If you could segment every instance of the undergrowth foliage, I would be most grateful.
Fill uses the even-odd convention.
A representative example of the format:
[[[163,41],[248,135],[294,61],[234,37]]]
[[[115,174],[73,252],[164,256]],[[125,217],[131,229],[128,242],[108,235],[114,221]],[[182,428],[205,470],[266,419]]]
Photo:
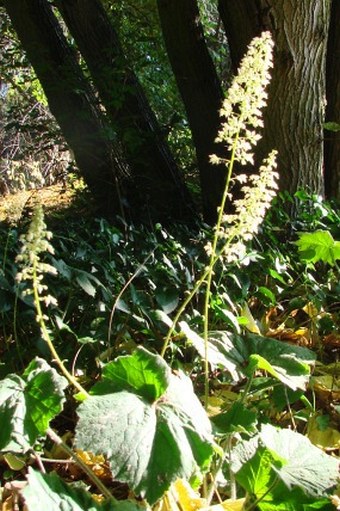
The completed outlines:
[[[55,235],[53,241],[40,208],[35,213],[14,264],[11,259],[18,241],[15,228],[6,234],[0,278],[0,305],[3,322],[1,350],[9,362],[15,352],[21,357],[11,373],[2,366],[3,378],[0,382],[0,449],[7,467],[3,478],[15,479],[17,469],[25,473],[26,483],[20,494],[28,510],[65,508],[83,510],[162,510],[221,509],[213,502],[224,500],[222,509],[273,510],[334,509],[330,497],[337,482],[338,460],[315,446],[322,444],[317,425],[332,432],[339,412],[334,409],[321,417],[315,405],[320,377],[317,371],[315,348],[321,353],[321,340],[331,339],[339,316],[332,305],[339,288],[339,245],[330,232],[339,220],[333,209],[325,206],[309,233],[299,225],[292,244],[277,242],[293,226],[282,207],[274,206],[272,215],[262,222],[276,191],[275,150],[264,162],[256,175],[237,178],[243,182],[243,198],[235,203],[235,215],[224,214],[235,161],[252,164],[252,149],[258,140],[271,62],[272,42],[268,32],[254,40],[220,112],[224,120],[217,140],[225,142],[232,157],[226,162],[227,183],[215,230],[191,233],[183,229],[183,238],[193,238],[187,245],[158,225],[152,233],[123,225],[122,230],[100,221],[77,230]],[[58,460],[67,457],[86,474],[89,492],[64,481]],[[114,481],[123,482],[136,497],[118,501]],[[294,318],[296,338],[305,340],[299,345],[281,341]],[[321,354],[324,368],[331,369],[332,349]],[[303,313],[304,335],[295,317]],[[72,447],[67,439],[71,429],[74,440]],[[306,196],[301,204],[317,200]]]

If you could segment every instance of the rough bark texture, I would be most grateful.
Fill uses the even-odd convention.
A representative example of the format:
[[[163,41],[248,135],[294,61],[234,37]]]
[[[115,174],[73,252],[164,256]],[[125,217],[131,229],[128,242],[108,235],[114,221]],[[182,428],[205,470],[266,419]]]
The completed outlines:
[[[265,126],[264,137],[258,152],[261,157],[274,147],[280,152],[278,158],[280,177],[280,187],[294,193],[299,187],[306,187],[317,193],[324,194],[323,165],[323,134],[325,86],[325,65],[327,37],[330,14],[330,0],[240,0],[236,1],[220,0],[220,4],[224,7],[224,23],[240,23],[240,13],[242,9],[254,16],[250,4],[257,9],[257,22],[249,20],[244,22],[246,26],[253,26],[255,35],[263,29],[271,30],[275,43],[274,67],[269,93],[268,106],[265,113]],[[230,39],[230,46],[239,45],[238,41]],[[240,55],[241,47],[231,53]],[[236,34],[236,26],[232,29],[231,33]]]
[[[340,4],[339,0],[333,0],[332,4],[331,19],[329,34],[327,56],[327,78],[326,83],[327,97],[326,120],[340,124]],[[340,202],[340,132],[336,132],[325,131],[325,189],[327,198],[335,198]]]
[[[117,188],[118,182],[124,175],[124,168],[119,164],[119,159],[105,139],[104,134],[104,125],[93,94],[82,74],[74,54],[68,45],[48,2],[44,0],[5,0],[4,4],[11,21],[43,87],[48,100],[50,109],[60,126],[67,142],[73,151],[80,170],[85,180],[100,206],[103,213],[114,213],[119,211],[119,204]]]
[[[216,220],[217,208],[220,203],[225,183],[225,168],[221,166],[212,166],[209,161],[209,156],[220,150],[214,142],[220,124],[219,111],[223,98],[222,92],[216,72],[205,42],[203,31],[199,18],[199,12],[196,0],[158,0],[158,7],[162,30],[168,55],[187,114],[196,150],[201,186],[204,219],[211,224]]]
[[[136,76],[126,61],[118,36],[99,0],[57,0],[57,5],[80,51],[86,62],[100,97],[111,120],[114,131],[117,133],[130,166],[135,186],[134,194],[130,194],[129,200],[131,207],[148,210],[151,217],[160,219],[168,216],[175,220],[182,219],[191,212],[191,201],[174,159],[162,135],[156,118],[150,106],[143,90]],[[138,204],[138,190],[143,190],[142,199]]]

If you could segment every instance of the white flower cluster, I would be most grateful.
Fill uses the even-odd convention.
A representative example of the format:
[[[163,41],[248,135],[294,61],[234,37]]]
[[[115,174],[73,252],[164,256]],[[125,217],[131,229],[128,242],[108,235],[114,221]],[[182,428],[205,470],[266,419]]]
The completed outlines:
[[[41,261],[40,254],[47,252],[54,254],[54,249],[50,242],[53,234],[48,230],[44,220],[43,208],[39,205],[34,212],[27,234],[21,236],[20,239],[22,246],[20,252],[17,256],[16,260],[22,267],[21,271],[17,274],[16,278],[18,282],[31,281],[36,289],[40,300],[44,302],[47,306],[51,304],[57,305],[56,299],[49,294],[45,294],[48,288],[42,281],[46,273],[57,274],[56,268],[49,264]],[[25,289],[24,294],[33,294],[33,289]]]
[[[263,32],[261,36],[254,38],[249,46],[247,54],[242,60],[238,74],[234,79],[220,111],[220,116],[226,119],[222,124],[215,142],[224,142],[237,161],[243,165],[250,163],[254,164],[252,149],[262,136],[255,130],[263,126],[262,109],[266,104],[267,96],[266,87],[270,81],[270,69],[273,65],[272,55],[273,51],[273,42],[270,32]],[[219,163],[224,160],[215,155],[210,158],[213,163]]]
[[[266,212],[269,207],[272,200],[276,196],[278,174],[274,170],[276,167],[276,159],[277,151],[273,150],[260,168],[259,174],[248,176],[247,184],[243,186],[241,190],[243,194],[242,199],[234,201],[235,210],[235,214],[224,214],[222,218],[222,223],[218,234],[219,238],[227,241],[224,246],[222,253],[228,262],[242,259],[246,253],[246,247],[244,242],[251,240],[258,231]]]
[[[235,161],[243,165],[254,163],[253,148],[261,137],[257,130],[263,126],[262,110],[266,103],[267,97],[266,88],[270,80],[270,70],[272,63],[273,41],[269,32],[264,32],[261,36],[254,39],[250,45],[247,54],[242,61],[238,74],[234,79],[220,112],[221,116],[227,120],[222,125],[215,142],[224,142],[231,155],[229,161],[215,155],[211,156],[211,162],[218,164],[225,161],[230,175]],[[248,176],[243,174],[233,178],[243,184],[241,191],[243,195],[242,199],[234,201],[235,214],[225,214],[220,210],[215,236],[223,242],[218,251],[227,262],[241,260],[246,254],[245,242],[251,240],[258,230],[266,211],[276,193],[278,175],[275,171],[277,150],[273,150],[264,161],[257,174]],[[213,257],[217,246],[216,242],[213,246],[209,243],[206,247],[207,254]],[[228,192],[225,196],[233,199]]]

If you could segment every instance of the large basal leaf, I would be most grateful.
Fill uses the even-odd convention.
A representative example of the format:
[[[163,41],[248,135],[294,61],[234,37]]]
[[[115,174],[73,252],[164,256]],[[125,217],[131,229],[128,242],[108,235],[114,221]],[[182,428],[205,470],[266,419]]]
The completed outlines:
[[[21,377],[15,374],[10,375],[0,383],[0,451],[25,452],[33,446],[37,439],[45,434],[51,420],[60,413],[65,398],[63,392],[67,385],[67,380],[61,376],[42,359],[36,358],[29,365]]]
[[[56,474],[42,474],[29,468],[28,481],[28,485],[22,492],[23,497],[28,511],[46,510],[51,511],[141,511],[146,507],[142,507],[130,501],[122,501],[117,503],[108,501],[103,503],[99,503],[94,500],[88,492],[80,488],[72,488],[67,484]]]
[[[93,389],[98,396],[103,388],[103,394],[109,393],[108,386],[110,386],[110,391],[115,392],[123,390],[135,393],[152,402],[159,398],[165,391],[169,384],[170,372],[169,368],[162,358],[147,351],[141,348],[137,350],[131,355],[118,357],[115,361],[109,363],[103,368],[102,375],[102,382],[98,383]]]
[[[277,474],[273,467],[278,468],[284,463],[279,457],[263,446],[258,444],[256,439],[252,439],[246,444],[240,445],[238,449],[234,451],[232,459],[232,468],[236,473],[236,479],[241,486],[247,491],[248,495],[253,496],[257,499],[262,499],[267,503],[272,501],[273,495],[273,487],[277,479]],[[243,449],[256,448],[252,455],[248,460],[248,453],[243,451]],[[238,470],[235,469],[237,465]]]
[[[298,433],[288,429],[278,429],[268,424],[262,426],[260,435],[260,439],[263,445],[287,461],[278,471],[278,475],[288,488],[296,486],[301,488],[307,495],[314,496],[322,496],[334,486],[337,482],[339,474],[339,461],[331,456],[328,455],[312,444],[308,438]]]
[[[245,488],[249,495],[254,495],[255,499],[264,498],[259,505],[261,510],[266,511],[273,509],[285,509],[290,510],[319,509],[319,502],[323,500],[329,491],[336,483],[338,475],[338,461],[312,445],[308,439],[302,435],[287,429],[281,430],[268,424],[262,426],[261,432],[255,437],[248,441],[242,441],[233,449],[231,469],[235,472],[237,481]]]
[[[310,366],[315,362],[315,354],[306,348],[295,346],[270,338],[248,333],[246,337],[222,331],[209,332],[208,361],[214,367],[222,367],[229,371],[235,381],[248,376],[257,368],[265,370],[280,381],[294,390],[298,389],[304,389],[309,380],[310,372]],[[202,338],[192,332],[191,335],[185,327],[183,331],[202,357],[204,357],[204,342]]]
[[[150,504],[156,502],[169,487],[172,482],[179,478],[190,478],[196,470],[207,467],[213,451],[210,423],[204,410],[193,391],[191,380],[182,374],[174,375],[162,358],[141,348],[133,355],[118,358],[114,367],[111,362],[103,373],[103,381],[94,386],[89,397],[78,409],[79,420],[76,430],[76,445],[81,449],[104,454],[109,461],[113,476],[117,480],[127,483],[134,491],[147,499]],[[145,368],[145,377],[143,385],[141,375]],[[117,383],[118,392],[112,392]],[[152,390],[152,374],[154,387]]]

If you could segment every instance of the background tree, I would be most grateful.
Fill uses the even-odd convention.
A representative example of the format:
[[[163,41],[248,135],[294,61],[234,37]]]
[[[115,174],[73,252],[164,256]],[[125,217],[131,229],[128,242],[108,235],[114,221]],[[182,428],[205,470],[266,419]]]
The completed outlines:
[[[336,122],[340,127],[340,33],[339,29],[340,23],[340,1],[333,0],[332,4],[331,19],[329,31],[327,58],[327,77],[326,96],[327,100],[326,115],[326,121],[331,122]],[[334,132],[326,131],[325,136],[326,143],[325,146],[325,188],[327,197],[336,197],[340,202],[340,131]]]
[[[330,2],[326,0],[319,0],[312,2],[308,0],[270,0],[255,2],[244,0],[237,2],[230,0],[219,0],[219,8],[227,34],[234,68],[238,65],[239,61],[251,39],[263,30],[271,30],[275,44],[274,66],[269,92],[268,105],[265,114],[266,129],[259,150],[261,157],[273,147],[277,148],[281,188],[293,192],[300,188],[308,188],[317,193],[324,195],[324,182],[323,125],[325,117],[326,77],[325,71],[328,28],[330,20]],[[240,31],[242,25],[245,29]]]
[[[174,158],[165,139],[165,132],[170,133],[169,141],[173,150],[180,138],[183,148],[189,139],[177,134],[187,133],[186,120],[189,125],[197,158],[195,163],[185,161],[192,177],[193,165],[197,165],[204,217],[207,222],[214,222],[224,180],[223,169],[217,169],[209,164],[209,155],[221,150],[213,143],[220,123],[218,111],[223,95],[221,83],[228,78],[227,62],[220,73],[218,47],[222,24],[228,42],[232,66],[235,70],[251,38],[263,30],[270,30],[276,43],[275,64],[263,140],[259,149],[259,156],[275,146],[279,151],[279,168],[281,176],[281,188],[293,192],[299,187],[309,187],[313,192],[324,193],[323,150],[324,97],[326,92],[326,54],[328,33],[328,111],[336,111],[339,94],[339,77],[331,63],[331,55],[336,55],[338,37],[335,27],[339,9],[327,0],[277,0],[221,0],[209,3],[209,11],[204,0],[160,0],[156,1],[122,0],[114,3],[97,0],[57,0],[53,5],[46,0],[4,0],[3,4],[44,89],[51,109],[75,155],[81,173],[104,209],[115,212],[125,209],[123,213],[140,218],[143,214],[154,219],[184,219],[193,214],[190,197]],[[335,162],[339,161],[339,148],[334,138],[327,146],[326,170],[326,191],[330,196],[338,194],[339,173]],[[62,21],[76,44],[77,55],[61,28]],[[207,22],[213,15],[216,31],[214,37]],[[166,54],[170,63],[180,96],[176,93]],[[142,29],[131,34],[130,28],[134,25]],[[159,25],[157,19],[156,3],[158,8]],[[220,55],[225,56],[225,45]]]
[[[137,96],[137,80],[132,84],[133,77],[126,68],[123,56],[117,47],[118,39],[110,39],[110,46],[103,46],[101,64],[105,66],[106,72],[111,69],[112,57],[117,64],[118,70],[121,74],[119,82],[108,75],[108,84],[105,89],[87,52],[85,54],[95,72],[94,81],[102,85],[98,93],[104,94],[103,104],[110,103],[104,92],[112,87],[112,109],[107,113],[113,112],[117,83],[120,84],[121,94],[117,104],[122,103],[122,108],[116,107],[117,116],[112,119],[120,123],[123,131],[128,116],[130,122],[130,132],[142,119],[145,132],[142,139],[148,142],[153,150],[147,149],[149,156],[143,167],[139,161],[129,160],[130,152],[122,154],[126,146],[140,145],[140,139],[136,136],[129,139],[128,143],[124,144],[124,140],[115,140],[112,125],[107,115],[103,114],[90,84],[87,80],[79,64],[75,53],[68,43],[50,4],[45,0],[32,1],[4,2],[7,12],[43,87],[51,110],[60,125],[66,140],[73,151],[80,171],[104,214],[122,213],[136,219],[141,215],[141,210],[134,204],[143,205],[144,214],[155,215],[162,220],[183,218],[190,205],[190,200],[177,168],[165,144],[157,144],[161,137],[156,123],[144,97]],[[105,12],[101,10],[101,3],[92,3],[92,8],[97,7],[98,11],[95,17],[99,21],[94,30],[103,29],[103,37],[114,37],[114,31],[105,33]],[[85,27],[87,17],[86,8],[82,19]],[[130,95],[135,99],[135,103],[129,102]],[[66,21],[72,22],[64,12]],[[124,208],[127,200],[130,207]],[[77,1],[72,3],[75,10]],[[136,149],[135,154],[139,157],[139,153]],[[72,25],[76,34],[76,27]]]

